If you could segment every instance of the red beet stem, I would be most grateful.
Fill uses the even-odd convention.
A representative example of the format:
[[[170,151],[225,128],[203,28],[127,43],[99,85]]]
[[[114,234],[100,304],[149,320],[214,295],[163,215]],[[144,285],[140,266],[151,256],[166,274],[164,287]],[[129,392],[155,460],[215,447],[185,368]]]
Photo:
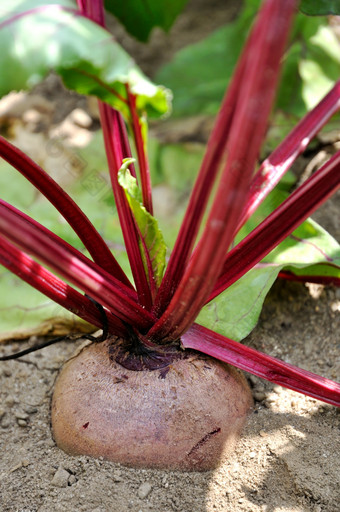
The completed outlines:
[[[227,338],[195,323],[181,338],[183,347],[197,350],[225,362],[233,365],[243,370],[292,390],[294,390],[330,404],[340,407],[340,384],[336,382],[299,368]]]
[[[102,329],[102,318],[97,308],[91,300],[74,289],[27,255],[1,236],[0,237],[0,263],[10,271],[30,285],[61,306],[88,322]],[[119,336],[126,336],[126,329],[117,316],[112,315],[110,311],[106,310],[109,332]]]
[[[42,193],[61,214],[77,234],[97,264],[110,273],[125,284],[132,287],[126,276],[103,239],[84,213],[66,192],[39,166],[25,154],[1,136],[0,137],[0,155],[11,165],[16,169]]]
[[[296,190],[256,228],[227,254],[222,272],[207,302],[210,301],[230,286],[249,270],[290,234],[310,215],[340,187],[340,151],[339,151]]]
[[[232,241],[247,195],[258,153],[266,131],[268,118],[274,98],[280,70],[280,62],[286,43],[292,18],[296,5],[295,0],[266,0],[259,14],[259,28],[254,41],[248,51],[245,71],[248,79],[242,81],[227,144],[227,160],[205,228],[182,279],[167,309],[149,333],[151,338],[164,339],[176,339],[191,325],[208,297],[221,271],[226,252]]]

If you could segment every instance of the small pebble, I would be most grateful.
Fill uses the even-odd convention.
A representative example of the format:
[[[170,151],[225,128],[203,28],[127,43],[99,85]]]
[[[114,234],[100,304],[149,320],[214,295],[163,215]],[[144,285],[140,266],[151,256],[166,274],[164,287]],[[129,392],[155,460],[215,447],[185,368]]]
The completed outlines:
[[[259,435],[262,437],[266,437],[267,435],[267,434],[264,430],[260,430]]]
[[[114,483],[115,482],[120,482],[122,479],[121,471],[120,470],[117,470],[113,471],[113,475],[112,475]]]
[[[248,375],[250,376],[248,377],[251,382],[254,386],[257,384],[258,384],[259,380],[258,378],[252,375]]]
[[[17,421],[18,425],[22,427],[26,427],[27,425],[27,421],[23,419],[17,419]]]
[[[15,415],[16,419],[27,420],[29,417],[27,413],[20,411],[15,411]]]
[[[4,416],[5,416],[6,412],[3,408],[0,408],[0,422]]]
[[[71,474],[69,477],[68,482],[69,485],[72,485],[77,482],[77,480],[75,476],[76,475]]]
[[[3,418],[1,422],[1,426],[3,429],[7,429],[10,425],[10,421],[9,418]]]
[[[25,410],[27,414],[34,414],[38,412],[38,411],[37,407],[32,406],[28,406]]]
[[[12,396],[8,396],[6,400],[5,399],[5,403],[8,407],[12,407],[16,402],[15,400]]]
[[[54,476],[51,482],[51,485],[55,487],[63,488],[68,486],[68,482],[70,475],[62,466],[60,466],[54,475]]]
[[[261,391],[255,391],[253,395],[255,400],[260,402],[264,400],[266,397],[266,396],[265,392]]]
[[[149,495],[152,490],[152,487],[150,483],[148,482],[143,482],[145,483],[141,484],[138,490],[138,497],[141,499],[145,499]]]

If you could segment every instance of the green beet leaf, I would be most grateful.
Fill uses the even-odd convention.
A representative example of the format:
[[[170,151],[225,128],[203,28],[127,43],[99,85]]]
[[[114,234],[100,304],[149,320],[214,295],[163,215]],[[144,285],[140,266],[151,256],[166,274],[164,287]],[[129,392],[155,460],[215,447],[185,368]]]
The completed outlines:
[[[209,328],[234,340],[239,341],[246,337],[254,328],[258,320],[264,300],[266,296],[277,277],[281,267],[271,266],[251,268],[251,270],[224,292],[217,297],[202,309],[196,320],[199,324]]]
[[[146,272],[149,276],[149,269],[151,266],[153,278],[157,286],[160,285],[165,266],[166,246],[164,242],[163,236],[158,226],[158,222],[145,208],[142,203],[142,197],[135,178],[131,174],[128,168],[130,164],[135,160],[132,159],[125,159],[121,168],[118,174],[118,181],[124,190],[135,220],[142,241],[141,246],[141,251]]]
[[[167,31],[171,26],[179,13],[182,11],[188,0],[126,0],[122,2],[118,2],[114,0],[106,0],[105,5],[106,9],[116,16],[131,34],[143,42],[147,41],[152,29],[157,26]]]
[[[6,70],[0,76],[0,97],[14,90],[29,89],[41,81],[52,70],[56,71],[62,78],[67,87],[81,94],[94,95],[118,109],[128,118],[129,113],[126,100],[126,84],[137,97],[137,107],[140,112],[146,110],[149,115],[154,116],[162,115],[167,112],[169,105],[169,92],[164,88],[155,86],[142,73],[131,58],[119,45],[107,31],[81,15],[75,8],[75,3],[68,0],[61,0],[57,4],[40,0],[15,0],[11,2],[3,2],[0,8],[0,55],[1,69]]]
[[[216,31],[200,42],[187,46],[178,52],[170,63],[163,66],[156,76],[156,80],[170,88],[174,93],[173,115],[177,117],[217,113],[226,88],[230,80],[247,33],[259,8],[260,0],[247,0],[238,18],[234,21]],[[311,18],[300,13],[295,18],[290,44],[284,59],[281,81],[277,96],[275,112],[283,112],[286,117],[282,132],[284,136],[296,122],[296,118],[300,118],[325,95],[338,77],[339,63],[339,46],[332,31],[328,26],[326,18]],[[275,116],[272,123],[276,123]]]
[[[340,15],[340,0],[302,0],[300,4],[300,9],[304,14],[316,16],[332,14],[336,15]]]

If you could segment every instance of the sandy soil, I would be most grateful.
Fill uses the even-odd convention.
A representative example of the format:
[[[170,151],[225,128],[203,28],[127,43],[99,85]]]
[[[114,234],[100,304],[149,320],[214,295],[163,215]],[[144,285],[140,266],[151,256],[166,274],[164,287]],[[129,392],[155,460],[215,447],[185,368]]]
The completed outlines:
[[[75,345],[65,342],[23,358],[19,361],[9,361],[0,365],[0,509],[4,512],[51,512],[55,511],[120,512],[240,512],[338,512],[340,508],[340,410],[248,375],[255,399],[255,407],[234,453],[227,459],[223,459],[215,471],[204,473],[183,473],[155,470],[139,470],[85,457],[70,457],[56,447],[50,432],[50,403],[54,381],[61,366],[74,352]],[[340,380],[340,289],[278,281],[268,296],[258,325],[244,343],[329,378]],[[340,236],[339,193],[313,216],[339,240]],[[217,15],[213,20],[207,16],[211,28],[226,21],[231,12],[222,14],[224,2],[214,2]],[[204,11],[204,1],[189,4],[188,16],[179,26],[187,31],[198,6]],[[20,347],[19,342],[0,347],[2,351],[14,351]],[[152,52],[143,58],[146,70],[154,58]],[[70,109],[74,108],[74,102],[70,101]]]

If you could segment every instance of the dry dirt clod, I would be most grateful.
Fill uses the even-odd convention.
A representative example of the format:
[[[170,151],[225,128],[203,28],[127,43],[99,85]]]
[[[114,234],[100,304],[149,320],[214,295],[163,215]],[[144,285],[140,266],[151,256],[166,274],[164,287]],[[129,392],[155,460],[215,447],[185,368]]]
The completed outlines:
[[[20,427],[27,427],[27,425],[28,425],[26,420],[21,419],[17,419],[17,422]]]
[[[149,482],[145,482],[141,484],[138,490],[138,496],[140,499],[144,499],[148,497],[152,490],[152,486]]]
[[[62,488],[67,487],[70,476],[69,472],[65,470],[62,466],[59,466],[56,472],[53,477],[52,481],[51,482],[51,486]]]
[[[68,485],[72,485],[76,483],[77,481],[77,479],[75,475],[71,474],[69,477],[68,481]]]
[[[26,420],[24,421],[28,420],[29,417],[27,413],[26,413],[22,411],[18,410],[16,411],[15,412],[15,416],[17,420],[21,419],[22,420]]]

